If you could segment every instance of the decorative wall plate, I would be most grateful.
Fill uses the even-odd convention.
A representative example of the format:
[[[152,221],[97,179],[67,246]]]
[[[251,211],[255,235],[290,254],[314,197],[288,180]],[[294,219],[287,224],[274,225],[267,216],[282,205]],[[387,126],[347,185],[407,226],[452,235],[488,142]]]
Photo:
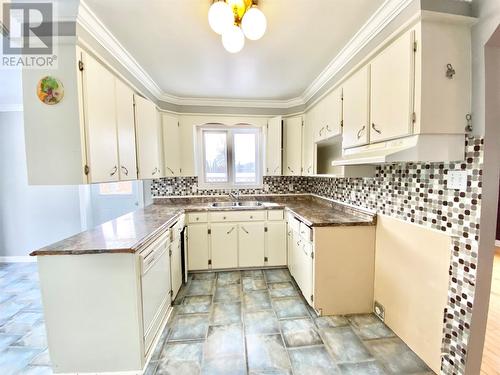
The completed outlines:
[[[45,76],[38,82],[37,89],[37,95],[40,101],[48,105],[54,105],[59,103],[63,99],[64,95],[64,87],[60,80],[52,76]]]

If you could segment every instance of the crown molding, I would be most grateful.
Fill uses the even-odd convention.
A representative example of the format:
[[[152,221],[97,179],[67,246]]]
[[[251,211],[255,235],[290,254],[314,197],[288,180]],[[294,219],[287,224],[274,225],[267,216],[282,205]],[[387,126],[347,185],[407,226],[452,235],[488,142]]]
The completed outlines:
[[[235,107],[258,108],[279,108],[286,109],[291,108],[305,104],[300,97],[288,100],[283,100],[243,99],[204,98],[191,98],[174,96],[166,93],[164,93],[160,96],[159,100],[176,105],[185,106],[203,106],[226,107]]]
[[[386,0],[350,40],[337,55],[300,96],[291,99],[281,100],[256,100],[184,97],[175,96],[164,92],[152,78],[140,65],[97,17],[83,0],[81,0],[77,19],[77,23],[84,29],[104,48],[135,78],[158,100],[180,106],[205,106],[228,107],[265,108],[287,109],[304,105],[334,77],[374,38],[414,0]]]
[[[77,23],[83,28],[104,48],[119,62],[150,92],[158,99],[162,96],[163,92],[152,78],[141,66],[123,46],[97,17],[83,0],[80,3],[77,19]]]

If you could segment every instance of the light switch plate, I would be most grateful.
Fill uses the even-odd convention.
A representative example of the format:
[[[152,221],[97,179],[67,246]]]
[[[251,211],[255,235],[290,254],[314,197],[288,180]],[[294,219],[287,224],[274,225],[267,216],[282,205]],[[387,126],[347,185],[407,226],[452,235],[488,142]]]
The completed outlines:
[[[447,188],[449,189],[453,189],[457,190],[466,191],[467,187],[467,171],[459,170],[455,170],[457,171],[448,171],[447,178]]]
[[[288,187],[289,191],[294,191],[294,185],[293,184],[289,184]]]

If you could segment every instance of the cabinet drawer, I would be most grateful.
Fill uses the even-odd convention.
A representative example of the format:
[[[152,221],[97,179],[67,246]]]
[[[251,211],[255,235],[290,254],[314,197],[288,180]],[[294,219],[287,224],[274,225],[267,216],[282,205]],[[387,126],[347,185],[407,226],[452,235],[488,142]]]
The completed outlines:
[[[215,222],[224,222],[245,221],[262,221],[266,219],[266,211],[244,211],[230,212],[224,211],[226,212],[214,212],[210,213],[210,221]]]
[[[139,251],[141,259],[141,268],[143,272],[153,261],[155,254],[159,254],[159,250],[168,248],[171,241],[171,234],[170,230],[166,230],[165,232],[161,234],[158,238],[148,245],[140,250]]]
[[[300,225],[299,230],[300,234],[303,239],[308,241],[312,241],[312,228],[308,227],[308,226],[301,222],[300,221]]]
[[[198,212],[194,213],[188,213],[187,215],[188,219],[188,223],[202,223],[207,222],[208,218],[208,213],[206,212]]]
[[[268,213],[268,220],[283,220],[284,218],[284,211],[282,210],[269,210]]]

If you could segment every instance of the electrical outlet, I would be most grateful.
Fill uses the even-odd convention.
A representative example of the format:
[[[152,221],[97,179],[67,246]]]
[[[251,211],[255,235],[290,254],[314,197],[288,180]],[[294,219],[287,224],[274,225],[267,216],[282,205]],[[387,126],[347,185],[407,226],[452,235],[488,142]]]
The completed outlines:
[[[356,199],[356,193],[355,191],[351,191],[350,193],[350,197],[351,201],[355,201]]]
[[[195,185],[193,185],[191,189],[192,193],[196,193],[198,191],[198,187]]]
[[[167,194],[172,195],[173,193],[173,186],[167,186],[166,190]]]
[[[290,191],[294,191],[294,185],[293,184],[289,184],[288,186],[288,190]]]
[[[462,191],[466,191],[467,187],[467,171],[461,170],[456,170],[452,171],[448,171],[447,178],[447,185],[446,185],[448,189],[453,189]]]
[[[383,321],[385,320],[385,309],[383,305],[376,301],[375,300],[374,307],[374,311],[378,318]]]
[[[263,189],[265,192],[269,192],[270,189],[269,184],[264,184]]]

